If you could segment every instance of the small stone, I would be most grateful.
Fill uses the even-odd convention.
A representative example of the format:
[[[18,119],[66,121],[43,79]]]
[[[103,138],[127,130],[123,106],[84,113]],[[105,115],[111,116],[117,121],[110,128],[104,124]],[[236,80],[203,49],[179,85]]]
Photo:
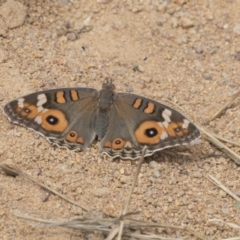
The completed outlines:
[[[151,189],[147,189],[146,193],[145,193],[147,197],[150,197],[152,194],[152,190]]]
[[[192,177],[195,178],[201,178],[202,177],[202,173],[198,171],[194,171],[192,174]]]
[[[170,23],[173,28],[177,28],[178,26],[178,22],[177,18],[173,17],[170,19]]]
[[[159,165],[157,162],[153,161],[152,160],[149,164],[149,167],[153,169],[157,168]]]
[[[239,34],[240,32],[240,24],[236,24],[233,28],[233,32]]]
[[[93,194],[95,195],[93,196],[99,197],[103,197],[101,196],[106,195],[110,193],[109,188],[105,187],[101,187],[103,188],[99,188],[95,190]]]
[[[223,198],[227,197],[227,193],[225,191],[221,190],[220,189],[219,193],[222,198]]]
[[[203,48],[200,46],[196,46],[195,49],[196,53],[199,54],[203,53]]]
[[[42,202],[46,202],[49,198],[49,193],[45,192],[43,192],[41,196],[41,198]]]
[[[42,172],[43,171],[39,168],[34,171],[35,175],[40,175]]]
[[[140,65],[135,66],[133,67],[133,71],[135,71],[144,72],[144,68]]]
[[[60,7],[62,7],[68,4],[68,0],[58,0],[58,3]]]
[[[238,61],[240,61],[240,51],[237,51],[234,56],[234,59]]]
[[[161,13],[165,13],[165,12],[167,8],[167,4],[165,3],[161,4],[157,6],[157,11],[159,11]]]
[[[6,37],[7,35],[8,29],[7,25],[4,20],[1,16],[0,14],[0,36]]]
[[[75,41],[77,39],[77,35],[73,32],[70,32],[66,34],[67,39],[71,41]]]
[[[0,63],[6,62],[8,58],[7,54],[7,50],[6,52],[5,50],[0,48]]]
[[[205,15],[206,19],[212,21],[214,19],[212,13],[208,11],[205,13]]]
[[[121,174],[124,174],[125,172],[124,168],[121,168],[120,171]]]
[[[229,25],[230,24],[224,24],[223,27],[223,29],[228,29]]]
[[[97,0],[98,3],[107,4],[113,1],[111,0]]]
[[[188,29],[194,26],[194,24],[192,20],[186,17],[184,17],[180,20],[180,24],[182,28],[187,29]]]
[[[229,213],[229,208],[228,207],[224,208],[226,207],[222,207],[222,211],[223,213],[228,215]],[[239,227],[238,226],[238,228],[239,228]]]
[[[187,1],[185,0],[174,0],[173,2],[181,6],[185,4]]]
[[[179,36],[176,40],[176,41],[179,45],[188,43],[188,39],[186,35],[183,35]]]
[[[161,174],[160,173],[158,170],[155,170],[153,173],[153,177],[155,178],[159,178]]]
[[[204,79],[207,80],[212,80],[212,75],[210,74],[206,74],[205,76],[204,74]]]
[[[24,24],[25,19],[27,14],[26,9],[26,7],[21,3],[17,1],[11,0],[7,0],[5,3],[4,2],[0,8],[0,14],[4,20],[5,24],[6,22],[7,27],[11,29],[19,27]]]
[[[121,176],[120,181],[123,185],[124,184],[128,182],[129,182],[129,177],[127,176]]]

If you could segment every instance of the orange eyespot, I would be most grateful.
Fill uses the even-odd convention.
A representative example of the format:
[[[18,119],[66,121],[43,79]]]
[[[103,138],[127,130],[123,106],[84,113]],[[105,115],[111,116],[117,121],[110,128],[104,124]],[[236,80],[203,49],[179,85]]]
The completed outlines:
[[[188,129],[186,128],[182,128],[183,122],[175,122],[177,123],[171,122],[166,129],[168,134],[171,136],[175,137],[176,136],[181,137],[186,134],[188,133]]]
[[[113,140],[112,143],[112,148],[117,150],[118,149],[122,149],[124,147],[125,143],[125,141],[121,138],[117,138]]]
[[[73,130],[69,132],[66,136],[66,140],[70,142],[76,142],[76,141],[78,137],[77,132]]]
[[[161,135],[166,132],[165,131],[156,121],[146,121],[142,123],[141,123],[139,127],[136,129],[135,134],[136,139],[139,143],[146,144],[156,144],[160,142],[161,140]]]
[[[126,142],[121,138],[116,138],[111,142],[112,141],[107,141],[104,145],[105,148],[112,148],[116,150],[122,149],[125,145]]]
[[[17,107],[16,111],[22,115],[20,116],[26,117],[30,119],[31,119],[37,116],[38,115],[38,111],[36,106],[28,104],[29,103],[24,103],[24,104],[23,108],[19,107]]]
[[[52,109],[45,112],[40,115],[42,120],[42,122],[41,124],[43,128],[49,131],[62,132],[65,130],[68,125],[68,122],[65,116],[60,110]]]

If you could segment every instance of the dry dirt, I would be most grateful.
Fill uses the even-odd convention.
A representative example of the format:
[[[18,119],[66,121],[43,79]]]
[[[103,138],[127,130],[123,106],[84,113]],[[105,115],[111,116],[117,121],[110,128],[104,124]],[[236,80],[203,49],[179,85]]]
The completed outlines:
[[[159,101],[168,100],[180,106],[183,112],[196,123],[221,136],[239,142],[240,138],[240,106],[237,102],[220,117],[206,125],[206,120],[239,90],[240,62],[240,1],[213,0],[209,1],[193,0],[127,0],[121,1],[93,0],[17,1],[0,1],[0,98],[2,107],[10,100],[35,91],[59,87],[86,86],[100,89],[105,77],[112,77],[118,92],[132,91]],[[129,211],[141,211],[135,218],[141,220],[190,227],[212,239],[220,239],[240,236],[239,208],[235,200],[211,183],[205,176],[210,173],[236,194],[240,196],[239,168],[235,163],[203,139],[200,145],[177,149],[186,153],[192,153],[188,156],[156,154],[144,163],[140,173],[138,185],[134,192]],[[91,213],[102,212],[119,217],[124,206],[136,168],[136,162],[116,160],[98,155],[98,145],[95,143],[83,153],[77,153],[51,146],[45,139],[22,127],[11,125],[3,113],[0,113],[0,161],[15,167],[79,203],[87,205]],[[38,223],[16,218],[12,213],[20,213],[48,219],[62,219],[86,213],[79,208],[45,191],[31,182],[21,177],[12,177],[1,173],[0,178],[0,239],[102,239],[101,235],[84,233],[80,231],[56,227],[48,227]],[[166,229],[146,229],[161,236],[183,239],[197,239],[184,232]],[[234,151],[239,152],[239,148],[230,146]]]

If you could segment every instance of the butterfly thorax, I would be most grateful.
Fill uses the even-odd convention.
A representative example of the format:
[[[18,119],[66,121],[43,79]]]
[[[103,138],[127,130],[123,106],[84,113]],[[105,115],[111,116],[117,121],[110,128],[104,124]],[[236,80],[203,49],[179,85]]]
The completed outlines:
[[[95,128],[98,139],[102,139],[104,136],[107,130],[109,123],[109,114],[112,104],[114,96],[114,89],[108,86],[107,88],[104,88],[100,91],[99,96],[99,102],[96,117]]]

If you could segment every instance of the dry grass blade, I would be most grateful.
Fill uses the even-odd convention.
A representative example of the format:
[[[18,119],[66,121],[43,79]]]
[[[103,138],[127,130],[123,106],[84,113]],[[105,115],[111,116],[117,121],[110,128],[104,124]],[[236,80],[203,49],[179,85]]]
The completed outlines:
[[[234,229],[240,230],[240,226],[234,223],[225,221],[221,219],[209,219],[208,222],[218,222],[223,223]]]
[[[29,220],[43,223],[50,226],[59,226],[82,230],[86,232],[94,233],[96,231],[101,231],[102,233],[110,235],[110,232],[113,232],[112,236],[116,235],[119,229],[119,227],[116,228],[116,230],[112,231],[111,227],[114,222],[118,222],[119,218],[107,219],[109,220],[103,219],[98,219],[98,222],[94,219],[90,221],[90,217],[89,219],[83,217],[73,218],[76,220],[70,220],[62,222],[58,221],[53,221],[36,218],[26,215],[19,214],[17,213],[12,214],[18,217]],[[188,228],[184,226],[176,226],[165,224],[150,223],[146,222],[137,221],[129,219],[125,219],[124,226],[125,224],[125,228],[132,229],[137,229],[145,227],[150,227],[167,228],[182,231],[188,232],[188,233],[193,235],[197,238],[203,240],[210,240],[207,237],[199,233],[192,229]],[[165,237],[159,236],[152,234],[140,234],[132,233],[129,231],[124,231],[123,234],[124,237],[133,237],[139,239],[166,239],[171,240]]]
[[[209,180],[217,186],[227,193],[237,201],[240,202],[240,198],[237,196],[230,190],[225,186],[218,180],[214,177],[211,175],[209,173],[207,179]]]
[[[240,91],[238,91],[230,100],[230,101],[223,105],[222,108],[220,108],[217,112],[212,115],[212,117],[210,117],[209,122],[213,120],[217,117],[231,105],[234,101],[240,94]]]
[[[234,238],[230,238],[220,239],[223,240],[240,240],[240,237],[232,237]]]
[[[237,164],[239,165],[240,163],[240,156],[233,151],[224,144],[221,142],[215,137],[210,133],[201,128],[202,127],[197,126],[200,131],[205,134],[205,138],[210,142],[213,144],[222,151]]]
[[[235,142],[225,138],[223,138],[215,134],[212,134],[212,136],[213,136],[219,140],[223,142],[229,143],[235,146],[236,146],[240,147],[240,143]]]
[[[137,181],[142,165],[142,164],[144,160],[144,156],[146,151],[146,147],[145,146],[142,152],[142,155],[138,163],[138,164],[135,176],[134,177],[131,189],[129,193],[128,199],[127,199],[124,210],[123,209],[122,216],[123,216],[127,214],[127,212],[131,199],[132,194],[136,185]],[[119,233],[118,236],[117,240],[121,240],[122,236],[122,234],[124,226],[124,219],[122,219],[120,223]]]
[[[6,164],[2,163],[1,165],[0,163],[0,167],[4,173],[5,172],[7,175],[14,176],[21,176],[31,181],[40,186],[44,189],[51,193],[56,195],[68,202],[76,206],[81,208],[86,211],[88,211],[88,209],[87,208],[80,205],[74,201],[71,200],[66,197],[60,193],[52,189],[36,180],[27,174],[22,172],[22,171],[16,169],[11,167]]]

